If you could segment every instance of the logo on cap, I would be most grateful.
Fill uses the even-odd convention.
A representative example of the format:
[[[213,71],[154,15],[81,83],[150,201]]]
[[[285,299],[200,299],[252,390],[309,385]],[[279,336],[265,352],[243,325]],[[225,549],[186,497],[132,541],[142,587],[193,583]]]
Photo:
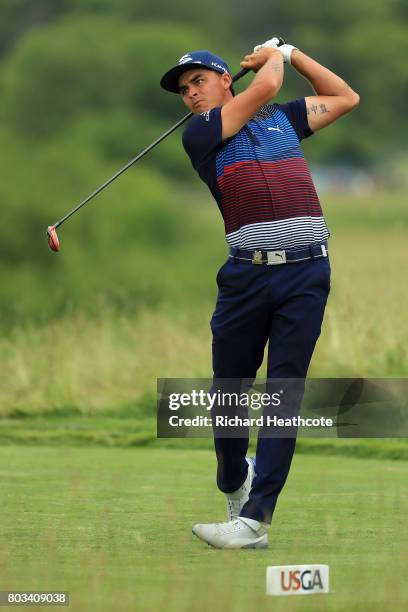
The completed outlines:
[[[225,67],[213,61],[212,60],[211,65],[225,72],[227,71]]]
[[[185,54],[187,55],[184,55],[179,59],[178,64],[182,64],[191,61],[193,61],[193,59],[189,54]]]

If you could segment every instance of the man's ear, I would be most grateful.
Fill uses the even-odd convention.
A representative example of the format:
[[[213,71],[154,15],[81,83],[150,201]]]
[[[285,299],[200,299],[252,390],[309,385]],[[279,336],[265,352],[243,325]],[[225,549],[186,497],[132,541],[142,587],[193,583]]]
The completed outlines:
[[[230,88],[232,84],[232,78],[230,74],[226,72],[224,72],[221,76],[221,81],[222,79],[224,89],[226,90],[230,89]]]

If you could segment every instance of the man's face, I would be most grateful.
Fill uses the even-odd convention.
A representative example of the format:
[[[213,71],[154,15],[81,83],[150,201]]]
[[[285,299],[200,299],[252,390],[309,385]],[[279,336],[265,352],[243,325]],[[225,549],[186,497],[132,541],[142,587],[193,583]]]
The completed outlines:
[[[189,110],[196,114],[204,112],[223,105],[232,95],[229,89],[231,82],[231,78],[229,74],[221,74],[215,71],[203,68],[194,68],[183,73],[180,77],[178,82],[180,94]]]

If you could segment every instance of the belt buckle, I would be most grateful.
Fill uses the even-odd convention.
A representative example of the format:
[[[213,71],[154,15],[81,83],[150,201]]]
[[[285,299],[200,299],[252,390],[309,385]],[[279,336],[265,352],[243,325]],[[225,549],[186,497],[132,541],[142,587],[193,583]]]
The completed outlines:
[[[252,264],[261,264],[263,263],[262,258],[262,251],[258,250],[255,250],[253,253],[252,260]]]
[[[273,251],[268,251],[267,254],[267,265],[277,265],[286,263],[286,255],[285,250],[277,250]]]

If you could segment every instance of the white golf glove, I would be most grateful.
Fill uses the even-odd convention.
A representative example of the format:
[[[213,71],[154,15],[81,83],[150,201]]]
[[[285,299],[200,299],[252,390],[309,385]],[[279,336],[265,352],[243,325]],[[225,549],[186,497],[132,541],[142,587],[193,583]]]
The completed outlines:
[[[260,49],[264,47],[279,48],[282,54],[285,63],[291,64],[291,55],[294,49],[297,48],[292,45],[286,44],[279,45],[281,39],[277,37],[273,37],[273,38],[260,45],[254,46],[254,52],[256,52]]]
[[[269,40],[262,44],[258,45],[254,47],[254,52],[256,52],[260,49],[264,47],[278,48],[280,40],[278,37],[273,37],[273,38]]]

